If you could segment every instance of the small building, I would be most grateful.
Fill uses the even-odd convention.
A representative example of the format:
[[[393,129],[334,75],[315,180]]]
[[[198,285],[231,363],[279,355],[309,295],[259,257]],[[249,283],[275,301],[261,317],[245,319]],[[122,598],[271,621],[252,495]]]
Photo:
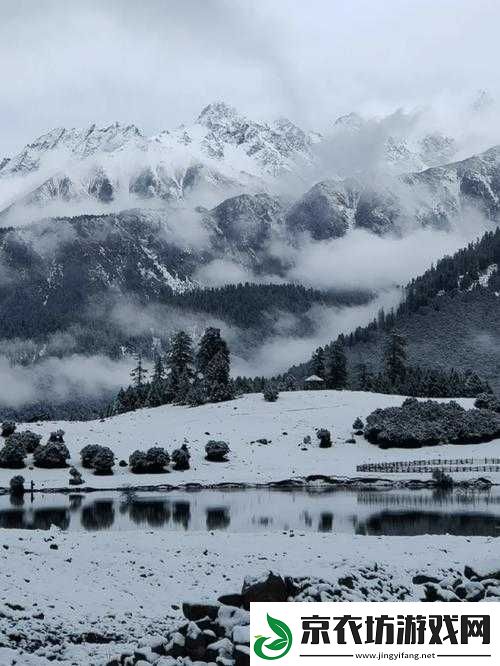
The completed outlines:
[[[304,380],[304,390],[320,390],[325,388],[325,380],[317,375],[311,375]]]

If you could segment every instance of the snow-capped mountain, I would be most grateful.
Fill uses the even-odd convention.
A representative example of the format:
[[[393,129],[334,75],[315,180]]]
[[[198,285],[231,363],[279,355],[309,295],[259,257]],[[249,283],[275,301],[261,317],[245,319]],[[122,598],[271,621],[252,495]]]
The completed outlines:
[[[270,123],[256,122],[247,118],[228,105],[219,102],[206,106],[193,124],[146,137],[133,125],[124,126],[117,123],[101,128],[94,125],[87,129],[55,129],[27,145],[20,153],[5,161],[0,169],[0,207],[11,214],[21,207],[36,207],[30,217],[39,217],[37,209],[55,203],[72,204],[71,212],[99,212],[108,209],[118,210],[156,199],[162,202],[178,201],[195,192],[197,204],[218,202],[232,192],[263,190],[281,174],[302,168],[313,159],[312,149],[319,136],[304,131],[287,119],[280,119]]]
[[[308,232],[316,241],[343,236],[351,229],[359,227],[378,234],[394,231],[401,233],[419,226],[431,226],[441,229],[452,229],[465,220],[474,225],[479,219],[490,220],[493,227],[500,219],[500,145],[468,159],[390,178],[386,177],[375,179],[330,179],[317,183],[296,202],[287,213],[286,226],[293,232]]]
[[[459,146],[456,139],[435,129],[429,129],[429,124],[422,122],[418,114],[411,115],[400,111],[379,118],[371,118],[352,112],[336,119],[330,131],[325,134],[325,141],[330,156],[334,156],[340,175],[358,175],[364,172],[386,172],[393,175],[414,171],[420,171],[430,167],[446,163],[458,154]]]

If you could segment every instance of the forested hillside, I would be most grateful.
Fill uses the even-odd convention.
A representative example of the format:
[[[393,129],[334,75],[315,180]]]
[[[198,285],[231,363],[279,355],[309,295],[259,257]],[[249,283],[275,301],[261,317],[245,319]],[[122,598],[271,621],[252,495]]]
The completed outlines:
[[[442,259],[433,267],[407,285],[405,298],[395,312],[380,312],[378,318],[366,327],[360,327],[343,335],[337,340],[344,348],[349,370],[348,386],[356,386],[362,373],[377,373],[383,368],[384,350],[390,331],[397,330],[406,340],[407,362],[413,366],[443,370],[472,371],[487,381],[495,390],[500,391],[500,276],[498,270],[500,262],[500,230],[496,229],[453,255]],[[312,362],[290,369],[293,374],[304,377],[313,366]]]

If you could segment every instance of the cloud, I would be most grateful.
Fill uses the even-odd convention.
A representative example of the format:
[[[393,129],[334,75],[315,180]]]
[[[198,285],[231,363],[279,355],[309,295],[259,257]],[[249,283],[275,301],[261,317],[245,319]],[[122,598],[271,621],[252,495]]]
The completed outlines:
[[[72,354],[63,358],[51,357],[32,365],[11,365],[7,356],[0,356],[0,379],[3,387],[8,386],[8,391],[2,391],[0,398],[0,405],[7,407],[18,407],[41,400],[55,403],[79,397],[98,397],[106,394],[129,382],[130,359],[114,361],[102,355],[88,356],[77,354]]]
[[[397,289],[392,289],[382,293],[367,305],[341,308],[337,308],[314,305],[307,314],[315,324],[314,335],[301,337],[294,335],[286,335],[284,331],[280,334],[267,339],[246,358],[233,354],[232,375],[261,376],[271,376],[285,372],[293,365],[303,362],[309,358],[314,349],[334,340],[341,333],[348,333],[357,327],[368,324],[376,315],[381,307],[388,311],[399,303],[402,295],[401,291]]]
[[[421,274],[444,255],[453,253],[484,233],[491,225],[478,215],[475,219],[468,218],[468,223],[461,224],[457,219],[457,227],[449,232],[427,228],[417,229],[402,237],[394,236],[378,236],[360,229],[353,230],[344,237],[323,242],[305,241],[294,257],[294,265],[287,277],[291,280],[321,289],[341,288],[377,290],[390,288],[396,285],[405,285],[411,278]]]
[[[500,22],[500,6],[497,0],[451,0],[414,2],[359,0],[349,2],[314,0],[314,11],[300,0],[249,1],[243,0],[149,0],[145,5],[134,0],[81,0],[75,4],[58,0],[3,0],[0,30],[0,55],[3,65],[3,86],[7,93],[0,114],[3,150],[9,154],[53,126],[88,126],[90,120],[134,122],[149,134],[193,119],[206,104],[216,99],[229,100],[251,116],[287,115],[309,127],[322,130],[337,116],[357,108],[369,114],[385,113],[401,106],[411,108],[435,101],[460,97],[464,92],[486,87],[496,94],[499,89],[497,70],[500,48],[495,28]]]

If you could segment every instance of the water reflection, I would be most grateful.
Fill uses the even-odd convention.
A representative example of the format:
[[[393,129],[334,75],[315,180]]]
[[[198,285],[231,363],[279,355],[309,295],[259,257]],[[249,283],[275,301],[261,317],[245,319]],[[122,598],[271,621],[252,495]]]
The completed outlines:
[[[210,508],[206,510],[206,529],[210,531],[212,530],[225,529],[229,528],[230,522],[230,511],[229,507],[221,507],[219,508]]]
[[[175,531],[212,531],[223,530],[234,533],[268,532],[277,533],[291,529],[306,532],[407,536],[425,534],[447,534],[469,536],[500,536],[500,488],[485,492],[457,491],[438,493],[429,490],[367,491],[332,490],[325,492],[297,490],[199,490],[193,493],[178,491],[167,493],[126,493],[119,495],[73,493],[69,495],[35,494],[33,502],[7,496],[0,496],[0,528],[37,529],[47,530],[53,524],[64,530],[127,530],[144,528]]]

